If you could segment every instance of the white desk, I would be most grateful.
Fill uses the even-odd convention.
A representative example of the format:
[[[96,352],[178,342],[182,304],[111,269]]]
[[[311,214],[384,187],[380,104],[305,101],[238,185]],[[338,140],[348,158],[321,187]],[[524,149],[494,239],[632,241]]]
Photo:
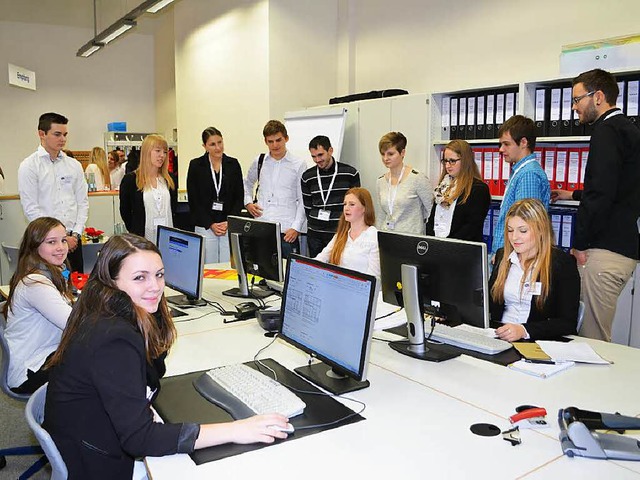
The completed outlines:
[[[612,366],[578,366],[549,379],[539,379],[487,362],[463,356],[438,364],[416,360],[394,352],[384,342],[373,341],[368,378],[372,386],[349,395],[367,404],[363,421],[296,440],[292,438],[277,445],[197,466],[187,454],[145,459],[152,479],[248,477],[253,475],[268,479],[345,477],[394,478],[422,479],[434,475],[444,478],[527,478],[640,479],[640,463],[564,457],[558,440],[557,409],[570,406],[633,415],[640,415],[640,387],[637,381],[640,350],[596,341],[589,341],[601,355],[615,362]],[[252,359],[256,352],[270,342],[255,320],[224,324],[221,316],[214,314],[192,321],[188,319],[201,313],[194,311],[192,316],[177,318],[178,339],[167,359],[167,375],[171,376]],[[491,423],[505,430],[509,425],[508,418],[520,404],[534,404],[546,407],[551,427],[544,430],[521,432],[523,444],[513,447],[500,436],[488,438],[472,435],[469,425],[482,422]],[[307,362],[307,355],[278,339],[261,357],[272,357],[290,370]],[[222,297],[218,292],[235,285],[230,281],[206,280],[205,298],[231,304],[228,297]]]

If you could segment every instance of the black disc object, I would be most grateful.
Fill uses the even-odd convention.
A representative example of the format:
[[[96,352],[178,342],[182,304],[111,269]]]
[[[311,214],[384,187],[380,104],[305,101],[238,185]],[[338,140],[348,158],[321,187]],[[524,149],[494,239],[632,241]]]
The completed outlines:
[[[480,436],[491,437],[499,435],[502,431],[496,426],[491,424],[483,423],[476,424],[472,424],[470,428],[471,432],[475,434]]]

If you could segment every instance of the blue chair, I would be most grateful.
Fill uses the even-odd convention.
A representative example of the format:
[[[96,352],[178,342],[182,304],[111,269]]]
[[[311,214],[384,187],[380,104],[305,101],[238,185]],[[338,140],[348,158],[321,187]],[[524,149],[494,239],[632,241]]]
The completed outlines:
[[[2,311],[6,302],[0,302],[0,346],[2,353],[2,357],[0,365],[0,389],[9,397],[26,402],[30,396],[26,394],[18,394],[12,391],[8,385],[7,381],[10,355],[9,349],[5,337],[6,319]],[[0,470],[6,466],[6,456],[43,455],[45,451],[39,446],[24,446],[2,449],[0,449]],[[20,476],[20,480],[29,478],[42,468],[47,462],[47,457],[43,456]]]
[[[68,476],[67,468],[62,457],[51,436],[41,425],[44,419],[44,412],[47,388],[48,384],[45,384],[36,391],[29,399],[26,406],[25,413],[28,424],[36,437],[46,456],[52,468],[52,473],[51,480],[66,480]]]

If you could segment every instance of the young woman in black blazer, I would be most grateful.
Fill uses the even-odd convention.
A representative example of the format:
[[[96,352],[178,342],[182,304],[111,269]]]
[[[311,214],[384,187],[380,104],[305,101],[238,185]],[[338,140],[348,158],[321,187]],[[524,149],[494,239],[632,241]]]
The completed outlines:
[[[490,290],[490,313],[492,321],[504,323],[495,332],[501,339],[512,342],[524,339],[553,339],[561,336],[576,334],[580,292],[580,280],[575,258],[553,245],[554,239],[551,223],[543,204],[536,199],[523,199],[513,204],[507,213],[505,225],[505,247],[498,250],[489,284]]]
[[[158,225],[173,226],[173,219],[177,206],[177,191],[176,186],[168,171],[168,145],[165,139],[159,135],[149,135],[144,139],[141,149],[139,166],[136,170],[125,175],[122,180],[119,194],[120,204],[119,211],[128,231],[144,237],[155,243]]]
[[[192,218],[196,226],[195,231],[205,237],[206,263],[228,262],[230,256],[227,232],[227,216],[240,214],[244,202],[243,179],[241,167],[237,159],[224,155],[224,142],[221,132],[212,126],[202,131],[202,139],[205,152],[203,156],[191,160],[187,177],[187,186],[189,206]]]
[[[473,156],[473,152],[470,145],[465,140],[453,140],[444,148],[441,161],[442,165],[442,172],[437,186],[434,191],[434,201],[426,227],[426,235],[482,242],[483,225],[490,205],[491,198],[488,186],[482,180]]]
[[[277,414],[263,415],[233,422],[207,425],[154,423],[150,404],[159,387],[158,379],[164,372],[164,356],[177,336],[164,296],[164,268],[159,252],[153,243],[132,233],[110,238],[103,248],[90,278],[72,312],[58,348],[48,365],[56,365],[50,376],[45,407],[44,428],[50,433],[66,464],[70,479],[131,479],[136,457],[191,453],[195,449],[229,442],[238,443],[273,442],[275,438],[286,438],[287,434],[270,427],[290,428],[286,418]]]

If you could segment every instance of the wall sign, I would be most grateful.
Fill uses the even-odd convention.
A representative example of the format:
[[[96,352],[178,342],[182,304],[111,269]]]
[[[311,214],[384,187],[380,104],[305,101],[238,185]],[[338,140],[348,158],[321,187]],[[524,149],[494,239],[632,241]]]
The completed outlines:
[[[8,64],[9,84],[28,89],[32,90],[36,90],[36,76],[35,72],[29,70],[12,64]]]

